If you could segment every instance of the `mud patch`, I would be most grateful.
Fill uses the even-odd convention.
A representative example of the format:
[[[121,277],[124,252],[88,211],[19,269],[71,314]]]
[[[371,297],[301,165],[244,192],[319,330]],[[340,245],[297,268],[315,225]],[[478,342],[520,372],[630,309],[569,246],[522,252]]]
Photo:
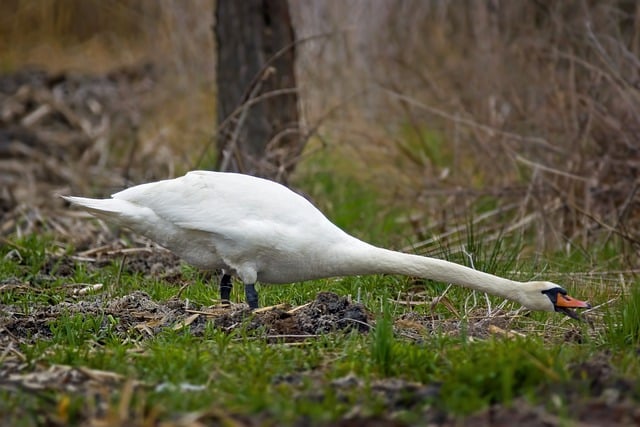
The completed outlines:
[[[561,411],[551,411],[543,405],[533,405],[522,399],[518,399],[511,405],[495,405],[484,411],[469,417],[464,420],[465,425],[484,426],[521,426],[528,427],[574,425],[597,426],[635,426],[640,425],[640,409],[632,401],[609,403],[599,398],[586,398],[565,402],[566,406],[564,412],[571,415],[568,419],[553,413]],[[459,425],[459,423],[450,422],[443,425],[450,426]],[[556,394],[556,400],[561,398]]]
[[[373,397],[383,405],[392,418],[394,413],[399,411],[414,410],[419,409],[429,401],[433,401],[438,396],[440,388],[440,384],[427,385],[398,378],[389,378],[376,380],[368,384],[362,379],[352,374],[332,381],[331,386],[335,391],[340,400],[342,394],[349,395],[353,395],[355,391],[369,388]],[[360,416],[365,415],[357,402],[349,413],[345,418]]]
[[[144,292],[138,291],[118,298],[96,295],[85,300],[32,308],[27,314],[18,307],[5,305],[0,308],[0,351],[7,356],[0,368],[0,388],[7,390],[22,390],[46,398],[49,391],[89,394],[101,389],[105,396],[124,387],[153,387],[142,383],[130,383],[122,375],[79,367],[38,363],[29,367],[18,357],[11,356],[17,344],[26,344],[53,337],[51,325],[63,316],[97,316],[105,320],[98,326],[124,338],[133,336],[138,340],[147,339],[167,328],[178,329],[188,328],[191,335],[203,335],[208,324],[231,334],[240,329],[270,341],[285,342],[304,340],[329,332],[356,330],[362,332],[369,331],[372,316],[359,304],[352,304],[348,299],[329,292],[321,292],[311,303],[288,309],[281,307],[265,308],[252,313],[245,304],[222,307],[187,306],[184,301],[173,299],[161,302],[154,301]],[[562,425],[567,421],[558,414],[569,413],[572,420],[592,425],[628,426],[640,424],[640,410],[635,403],[639,398],[637,384],[618,377],[609,354],[603,351],[588,360],[567,368],[574,378],[569,384],[539,391],[538,396],[544,396],[542,403],[534,404],[518,397],[510,405],[496,405],[463,419],[454,417],[438,408],[439,384],[422,384],[399,378],[390,378],[368,381],[352,374],[327,382],[316,371],[298,372],[273,380],[275,385],[286,383],[296,389],[310,379],[318,385],[317,390],[296,397],[310,400],[323,399],[328,389],[340,403],[352,405],[343,419],[331,425],[360,425],[403,426],[402,417],[406,413],[418,414],[425,424],[440,426],[474,425],[485,426],[521,425],[525,426]],[[435,319],[422,315],[408,314],[395,321],[396,330],[405,333],[413,328],[417,334],[425,334]],[[383,415],[373,416],[368,412],[371,403],[353,396],[372,397],[384,410]],[[239,415],[240,425],[252,425],[257,419]],[[269,414],[259,414],[259,420],[269,420]],[[507,330],[508,324],[492,325]]]
[[[99,295],[92,299],[75,302],[64,302],[48,307],[32,308],[31,312],[26,313],[14,306],[2,306],[2,318],[0,318],[0,329],[21,343],[29,343],[44,339],[50,339],[53,335],[52,328],[59,319],[64,317],[78,315],[85,317],[91,316],[102,317],[102,323],[98,332],[109,330],[124,338],[136,330],[150,336],[154,335],[163,328],[185,316],[184,309],[184,303],[176,300],[170,300],[164,303],[158,303],[154,301],[145,292],[137,291],[131,294],[117,298],[110,298],[105,295]]]
[[[356,330],[364,333],[370,329],[370,315],[363,305],[350,303],[346,297],[342,297],[330,292],[319,292],[313,302],[286,311],[281,308],[276,308],[252,313],[244,309],[239,311],[233,310],[214,319],[215,326],[227,330],[231,330],[244,322],[245,327],[249,329],[263,329],[269,337],[293,340],[303,339],[308,336],[314,336],[330,332]],[[248,319],[250,323],[246,323]]]
[[[596,426],[640,426],[640,407],[636,404],[640,397],[640,392],[637,381],[632,381],[621,377],[615,373],[615,364],[607,351],[594,354],[589,360],[567,367],[573,378],[570,382],[548,388],[542,388],[538,394],[541,404],[534,405],[521,398],[517,399],[510,405],[493,405],[489,408],[465,419],[465,424],[483,426],[502,426],[515,425],[529,427],[545,425],[556,426],[570,424]],[[557,414],[566,414],[571,422],[562,416]]]
[[[159,302],[153,300],[145,292],[137,291],[119,298],[111,298],[103,293],[92,298],[75,302],[64,302],[51,306],[30,308],[28,313],[15,306],[6,305],[1,307],[0,329],[15,340],[22,343],[52,338],[52,326],[60,318],[73,315],[93,316],[103,320],[99,328],[114,333],[123,338],[136,334],[150,338],[166,328],[180,329],[189,328],[191,333],[197,336],[203,335],[207,323],[212,322],[215,327],[227,332],[241,329],[265,335],[270,339],[298,340],[329,332],[352,330],[366,332],[369,328],[369,315],[363,305],[350,303],[347,298],[328,292],[321,292],[312,303],[286,311],[281,308],[266,308],[252,313],[244,303],[227,307],[203,307],[175,299]]]
[[[312,303],[299,311],[298,318],[298,322],[302,331],[309,333],[320,334],[330,332],[337,330],[353,329],[363,332],[368,331],[370,327],[368,321],[370,317],[362,304],[351,304],[347,298],[339,296],[330,292],[320,292]]]

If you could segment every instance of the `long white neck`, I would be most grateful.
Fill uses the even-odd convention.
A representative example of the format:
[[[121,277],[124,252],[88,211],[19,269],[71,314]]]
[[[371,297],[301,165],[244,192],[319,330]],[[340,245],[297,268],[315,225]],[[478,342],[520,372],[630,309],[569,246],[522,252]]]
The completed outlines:
[[[520,302],[522,298],[523,283],[503,278],[476,270],[448,261],[398,252],[376,247],[357,240],[336,250],[334,261],[335,275],[397,274],[425,278],[461,286],[481,291],[493,295]]]

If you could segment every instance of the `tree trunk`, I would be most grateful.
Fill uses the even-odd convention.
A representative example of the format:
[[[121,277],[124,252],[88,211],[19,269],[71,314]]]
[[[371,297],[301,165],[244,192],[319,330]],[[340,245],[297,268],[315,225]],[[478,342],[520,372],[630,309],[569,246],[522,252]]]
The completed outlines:
[[[295,54],[294,44],[295,36],[291,21],[287,0],[217,0],[215,32],[217,46],[218,126],[218,170],[240,172],[285,181],[289,173],[293,170],[305,142],[300,133],[294,64]]]

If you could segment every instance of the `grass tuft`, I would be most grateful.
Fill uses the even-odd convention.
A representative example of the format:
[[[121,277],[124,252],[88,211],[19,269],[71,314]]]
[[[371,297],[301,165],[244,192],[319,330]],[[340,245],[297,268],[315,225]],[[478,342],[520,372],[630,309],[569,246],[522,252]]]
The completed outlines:
[[[395,361],[394,352],[395,339],[394,335],[393,322],[389,305],[386,301],[383,305],[383,310],[377,321],[372,335],[370,347],[372,363],[375,371],[384,377],[388,377],[392,374]]]
[[[632,346],[638,347],[640,344],[640,286],[636,283],[632,285],[630,292],[622,297],[622,301],[620,305],[609,309],[605,317],[605,322],[607,326],[605,330],[605,339],[608,344],[621,348]]]

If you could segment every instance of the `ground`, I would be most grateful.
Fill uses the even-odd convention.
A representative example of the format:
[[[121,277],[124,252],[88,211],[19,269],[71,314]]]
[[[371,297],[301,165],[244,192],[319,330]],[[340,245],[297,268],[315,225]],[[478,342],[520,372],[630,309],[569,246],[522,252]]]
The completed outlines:
[[[164,301],[155,301],[142,290],[114,298],[94,285],[78,284],[64,288],[67,296],[61,303],[30,306],[28,310],[12,305],[2,305],[0,321],[3,361],[0,370],[0,387],[5,390],[19,390],[36,395],[49,391],[86,395],[120,391],[128,379],[118,373],[77,366],[50,364],[43,359],[34,365],[24,363],[24,356],[18,349],[52,339],[55,332],[51,327],[59,317],[79,315],[83,318],[100,315],[104,324],[97,329],[109,329],[118,339],[142,341],[153,338],[165,329],[186,330],[193,336],[202,336],[207,325],[231,334],[239,328],[258,339],[280,345],[303,344],[327,334],[370,334],[375,322],[373,314],[364,306],[331,292],[319,292],[314,300],[297,307],[283,305],[262,308],[252,313],[244,303],[235,303],[228,307],[217,305],[206,307],[187,301],[178,294]],[[630,396],[638,389],[637,381],[617,377],[609,352],[603,350],[586,362],[568,367],[574,380],[557,389],[540,391],[548,395],[547,405],[552,406],[562,401],[573,420],[584,425],[636,425],[640,420],[640,409]],[[391,415],[400,411],[421,410],[433,425],[459,425],[460,420],[434,408],[422,408],[423,402],[438,395],[441,384],[424,384],[396,378],[378,379],[368,385],[381,400]],[[134,251],[103,247],[94,253],[95,261],[86,262],[89,269],[97,269],[127,254],[123,269],[128,273],[160,277],[176,285],[189,284],[180,272],[180,260],[161,248]],[[498,403],[465,419],[464,424],[495,426],[520,425],[526,426],[563,425],[563,419],[542,405],[532,405],[525,399],[519,398],[507,405]],[[422,340],[434,333],[434,321],[447,334],[460,334],[460,322],[408,312],[394,320],[394,334],[402,340]],[[53,291],[40,288],[38,284],[71,274],[76,261],[65,255],[48,258],[38,276],[28,284],[15,277],[3,278],[0,287],[1,292],[35,293]],[[506,337],[519,332],[508,330],[511,318],[497,316],[489,320],[481,318],[469,324],[468,339],[483,340],[493,336]],[[343,420],[331,425],[406,425],[392,417],[362,415],[363,409],[356,404]],[[369,380],[350,373],[327,384],[338,396],[355,394]],[[235,425],[256,425],[268,420],[259,415],[205,413],[198,415],[200,421],[230,417]],[[272,379],[276,383],[296,384],[306,380],[321,381],[311,370]],[[162,387],[162,384],[148,384],[136,379],[131,387]],[[574,330],[564,339],[574,342],[579,332]],[[182,425],[193,414],[177,422]]]

